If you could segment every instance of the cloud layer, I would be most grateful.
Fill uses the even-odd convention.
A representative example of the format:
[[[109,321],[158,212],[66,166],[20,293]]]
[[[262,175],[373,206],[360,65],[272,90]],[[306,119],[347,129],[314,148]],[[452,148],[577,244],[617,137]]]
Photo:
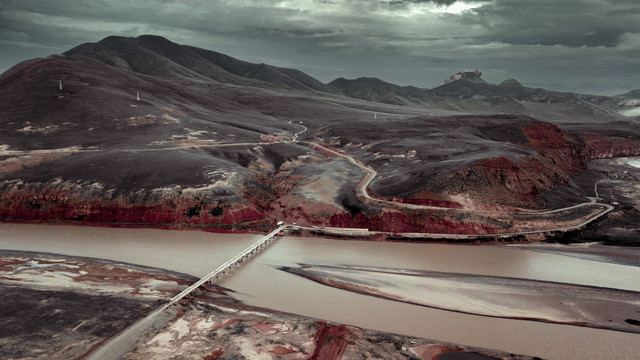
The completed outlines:
[[[22,59],[62,52],[82,42],[99,40],[108,35],[136,36],[143,34],[158,34],[176,42],[215,50],[246,60],[298,68],[326,82],[338,77],[376,76],[391,82],[428,87],[436,85],[451,74],[464,69],[481,69],[489,81],[498,82],[508,77],[515,77],[528,86],[595,93],[614,93],[640,88],[640,4],[635,0],[464,0],[216,0],[156,0],[141,2],[122,0],[96,0],[84,2],[69,0],[0,0],[0,72]]]

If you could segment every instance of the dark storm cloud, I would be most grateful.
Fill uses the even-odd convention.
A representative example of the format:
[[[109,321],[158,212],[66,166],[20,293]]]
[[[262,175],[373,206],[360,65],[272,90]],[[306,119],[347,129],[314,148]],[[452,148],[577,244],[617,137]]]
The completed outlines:
[[[561,90],[611,92],[640,88],[640,79],[637,71],[640,46],[640,26],[637,20],[640,8],[636,0],[458,0],[216,0],[154,0],[141,2],[124,0],[73,1],[69,0],[0,0],[0,71],[25,58],[62,52],[82,42],[99,40],[108,35],[136,36],[143,34],[158,34],[176,42],[216,50],[246,60],[298,68],[327,82],[336,77],[378,76],[388,81],[428,87],[439,83],[449,75],[463,69],[481,68],[489,80],[500,81],[505,77],[516,77],[525,84],[547,87],[563,85]]]
[[[640,32],[640,23],[637,15],[640,10],[640,3],[636,2],[596,0],[589,1],[581,0],[565,0],[561,1],[549,0],[528,1],[496,0],[490,3],[475,9],[472,14],[466,13],[458,20],[470,24],[477,24],[486,29],[486,38],[511,44],[585,46],[614,46],[618,44],[620,35],[628,32],[635,33]]]
[[[392,1],[383,1],[381,2],[396,5],[404,5],[412,3],[429,3],[438,5],[443,6],[448,6],[453,4],[457,2],[464,2],[468,3],[479,2],[477,3],[484,2],[489,2],[493,0],[435,0],[394,0]]]

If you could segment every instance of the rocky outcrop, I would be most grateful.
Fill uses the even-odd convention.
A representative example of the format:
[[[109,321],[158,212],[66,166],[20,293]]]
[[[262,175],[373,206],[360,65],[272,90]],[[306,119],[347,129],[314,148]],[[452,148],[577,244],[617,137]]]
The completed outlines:
[[[444,214],[439,214],[431,212],[419,211],[406,211],[390,210],[380,214],[368,213],[359,213],[355,215],[347,213],[337,214],[330,218],[329,225],[333,227],[352,228],[362,228],[374,231],[381,231],[395,233],[423,233],[446,234],[492,234],[504,232],[504,230],[495,225],[491,225],[486,222],[476,221],[470,218],[466,219],[451,217]]]
[[[294,183],[267,207],[271,217],[303,225],[325,226],[397,233],[470,234],[494,234],[557,228],[560,223],[571,226],[602,209],[584,209],[590,213],[560,213],[556,215],[535,216],[535,209],[547,209],[548,205],[543,194],[569,182],[571,178],[586,170],[590,160],[600,154],[630,154],[639,149],[638,142],[631,140],[623,143],[614,139],[597,145],[594,139],[590,147],[581,136],[569,134],[553,124],[529,119],[504,138],[492,133],[494,141],[510,142],[528,150],[497,157],[484,159],[436,179],[435,191],[422,190],[405,197],[379,196],[368,189],[368,194],[376,200],[367,199],[361,196],[333,204],[316,200],[305,199],[296,194]],[[412,208],[393,205],[387,202],[438,207],[442,210]],[[317,146],[318,151],[331,159],[337,155]],[[513,212],[531,212],[531,217],[514,216]],[[362,182],[352,190],[360,189]],[[485,213],[476,210],[494,212]]]
[[[634,156],[640,154],[640,143],[637,139],[616,137],[608,138],[600,134],[583,132],[579,134],[587,148],[587,156],[591,159],[597,159],[610,158],[622,156]]]
[[[472,200],[474,203],[538,208],[546,205],[540,194],[557,188],[558,184],[566,184],[574,176],[588,168],[588,163],[592,159],[634,155],[640,154],[640,140],[628,138],[608,138],[600,134],[582,133],[574,137],[553,124],[538,121],[524,127],[523,132],[527,140],[519,145],[535,150],[537,155],[518,158],[501,157],[485,159],[477,162],[472,166],[448,174],[437,180],[436,186],[442,188],[443,192],[452,196],[461,195]]]
[[[557,171],[565,171],[570,175],[574,175],[578,172],[587,168],[589,157],[585,150],[584,144],[580,142],[555,125],[545,122],[537,121],[524,127],[523,131],[529,142],[522,145],[536,150],[539,155],[541,162],[548,161],[547,167],[558,167]]]
[[[482,72],[477,69],[473,71],[461,71],[450,77],[449,79],[445,80],[444,84],[448,84],[462,79],[477,83],[481,83],[486,84],[487,82],[481,78]]]

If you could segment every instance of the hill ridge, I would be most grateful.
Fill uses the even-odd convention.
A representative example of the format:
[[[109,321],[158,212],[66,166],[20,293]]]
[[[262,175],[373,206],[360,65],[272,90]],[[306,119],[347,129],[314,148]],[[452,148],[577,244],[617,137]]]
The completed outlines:
[[[332,92],[329,88],[321,82],[313,77],[298,70],[282,68],[266,64],[256,64],[234,58],[228,55],[187,45],[180,45],[160,36],[152,35],[142,35],[135,38],[131,37],[109,36],[97,42],[90,42],[79,45],[65,52],[65,56],[87,56],[95,58],[107,64],[148,75],[169,78],[177,78],[184,77],[200,80],[205,80],[246,86],[273,87],[310,92]]]

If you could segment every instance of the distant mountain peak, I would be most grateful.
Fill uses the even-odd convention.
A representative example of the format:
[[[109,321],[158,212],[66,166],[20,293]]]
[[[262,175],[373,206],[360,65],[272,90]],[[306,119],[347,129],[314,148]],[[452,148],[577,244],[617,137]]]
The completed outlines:
[[[334,80],[328,84],[329,87],[338,91],[338,92],[351,97],[370,101],[401,105],[410,103],[414,101],[419,102],[424,95],[425,90],[411,86],[401,86],[389,83],[374,77],[362,77],[355,79],[346,79],[341,77]]]
[[[274,88],[308,92],[332,92],[326,85],[309,75],[298,70],[277,67],[265,64],[256,64],[236,59],[230,56],[213,51],[190,46],[177,44],[163,37],[155,35],[142,35],[135,38],[131,37],[109,36],[95,43],[85,43],[75,47],[63,54],[67,56],[86,56],[94,58],[106,64],[148,75],[164,78],[185,78],[234,84],[238,85]]]
[[[500,83],[500,86],[523,86],[519,81],[513,78],[509,78],[507,79],[506,79]]]
[[[481,77],[482,73],[480,70],[477,69],[473,71],[461,71],[451,76],[449,79],[445,80],[444,84],[448,84],[462,79],[476,83],[480,83],[487,84],[487,82]]]

